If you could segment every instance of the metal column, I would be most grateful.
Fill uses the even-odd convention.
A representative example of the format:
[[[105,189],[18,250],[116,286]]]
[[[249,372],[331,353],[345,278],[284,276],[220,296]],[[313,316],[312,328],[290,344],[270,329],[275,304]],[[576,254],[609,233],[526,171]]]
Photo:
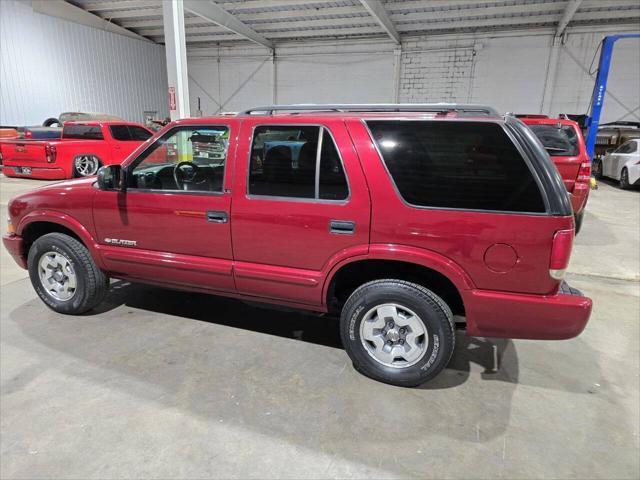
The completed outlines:
[[[189,117],[190,113],[188,83],[186,46],[184,20],[184,6],[182,0],[163,0],[163,17],[168,85],[168,96],[170,115],[171,120]]]
[[[601,51],[597,75],[592,97],[590,117],[588,120],[587,150],[590,159],[593,160],[594,151],[601,112],[605,97],[607,83],[613,52],[613,48],[616,41],[627,38],[640,38],[640,34],[635,33],[633,34],[622,34],[606,36],[602,42]]]

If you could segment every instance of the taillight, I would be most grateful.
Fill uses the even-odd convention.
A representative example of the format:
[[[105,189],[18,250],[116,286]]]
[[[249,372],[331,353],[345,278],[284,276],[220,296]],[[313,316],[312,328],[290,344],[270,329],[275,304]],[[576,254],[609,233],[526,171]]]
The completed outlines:
[[[56,147],[52,145],[46,145],[45,148],[45,153],[46,159],[48,163],[54,163],[56,159]]]
[[[553,239],[549,269],[549,273],[552,278],[558,280],[563,280],[569,262],[574,236],[574,229],[570,230],[561,230],[556,232]]]
[[[591,164],[587,159],[581,163],[576,181],[582,183],[589,183],[591,175]]]

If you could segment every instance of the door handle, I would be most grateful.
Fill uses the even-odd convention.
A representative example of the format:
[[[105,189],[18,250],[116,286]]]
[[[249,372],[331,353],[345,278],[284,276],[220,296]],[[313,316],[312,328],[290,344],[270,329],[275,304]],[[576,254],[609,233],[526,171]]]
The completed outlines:
[[[227,212],[223,211],[207,211],[206,213],[206,217],[208,222],[221,223],[227,223],[228,219],[228,215]]]
[[[331,220],[329,223],[329,229],[330,233],[337,234],[355,234],[355,221]]]

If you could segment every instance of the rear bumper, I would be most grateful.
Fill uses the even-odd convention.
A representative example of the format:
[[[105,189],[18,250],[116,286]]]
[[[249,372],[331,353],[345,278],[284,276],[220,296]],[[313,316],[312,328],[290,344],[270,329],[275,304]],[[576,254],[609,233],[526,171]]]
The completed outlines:
[[[8,165],[5,163],[2,170],[5,176],[9,177],[30,178],[48,180],[60,180],[68,178],[66,172],[61,168],[54,168],[32,167],[25,165],[27,167],[31,168],[31,174],[24,174],[17,171],[16,166]]]
[[[572,192],[570,195],[570,199],[573,209],[573,210],[576,215],[580,214],[586,205],[590,189],[590,187],[588,184],[580,183],[576,183]]]
[[[580,292],[563,283],[557,294],[545,296],[520,294],[480,290],[469,290],[464,299],[467,316],[467,335],[478,336],[530,339],[566,339],[578,336],[584,329],[590,317],[592,306],[591,299],[583,296]]]
[[[24,243],[22,237],[18,235],[11,235],[7,234],[2,237],[3,243],[5,247],[10,254],[14,259],[19,266],[25,269],[27,268],[27,259],[24,250]]]

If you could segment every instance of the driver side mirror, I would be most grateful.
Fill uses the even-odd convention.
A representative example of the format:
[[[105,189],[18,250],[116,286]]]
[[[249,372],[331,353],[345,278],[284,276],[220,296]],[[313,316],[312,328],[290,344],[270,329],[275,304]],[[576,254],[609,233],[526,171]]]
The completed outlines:
[[[118,191],[126,191],[125,173],[122,169],[120,165],[108,165],[100,168],[97,174],[97,185],[100,190],[109,191],[117,190]]]

